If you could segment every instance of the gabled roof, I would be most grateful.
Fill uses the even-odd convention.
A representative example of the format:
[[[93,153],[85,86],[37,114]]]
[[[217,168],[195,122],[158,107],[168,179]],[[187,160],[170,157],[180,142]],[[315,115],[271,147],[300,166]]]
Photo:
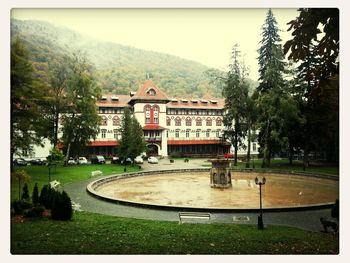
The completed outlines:
[[[119,95],[109,94],[105,94],[100,98],[104,97],[106,99],[101,99],[97,101],[96,105],[100,107],[130,107],[130,105],[128,105],[129,99],[130,101],[130,96],[128,95]]]
[[[152,81],[153,80],[149,80],[141,86],[140,87],[134,96],[131,97],[130,102],[138,100],[142,100],[161,101],[167,102],[170,101],[165,93],[158,88]]]

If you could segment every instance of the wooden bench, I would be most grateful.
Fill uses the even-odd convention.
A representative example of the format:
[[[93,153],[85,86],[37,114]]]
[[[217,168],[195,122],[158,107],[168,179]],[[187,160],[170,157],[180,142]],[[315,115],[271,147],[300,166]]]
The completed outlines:
[[[91,174],[91,178],[95,176],[99,176],[103,174],[102,171],[98,170],[96,171],[92,171]]]
[[[210,220],[211,216],[211,214],[210,213],[200,212],[180,212],[178,213],[179,217],[179,222],[180,224],[183,223],[183,219],[199,219]]]

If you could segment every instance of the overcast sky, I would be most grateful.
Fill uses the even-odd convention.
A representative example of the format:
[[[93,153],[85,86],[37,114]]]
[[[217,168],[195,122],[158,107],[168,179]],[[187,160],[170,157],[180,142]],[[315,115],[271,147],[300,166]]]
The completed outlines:
[[[72,29],[86,35],[94,38],[131,46],[142,49],[163,52],[199,62],[208,66],[224,70],[230,62],[230,55],[233,44],[239,43],[245,62],[250,67],[250,78],[257,81],[258,77],[257,51],[261,37],[261,29],[266,17],[267,9],[12,9],[12,17],[23,20],[28,19],[43,20]],[[283,42],[291,38],[291,33],[286,31],[289,27],[285,24],[299,15],[296,9],[272,9],[278,24]]]

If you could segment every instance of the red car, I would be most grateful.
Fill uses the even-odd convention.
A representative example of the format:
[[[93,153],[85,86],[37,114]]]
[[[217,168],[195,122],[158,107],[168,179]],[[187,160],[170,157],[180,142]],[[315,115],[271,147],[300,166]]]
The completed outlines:
[[[224,158],[233,158],[234,155],[231,153],[225,153],[224,156]]]

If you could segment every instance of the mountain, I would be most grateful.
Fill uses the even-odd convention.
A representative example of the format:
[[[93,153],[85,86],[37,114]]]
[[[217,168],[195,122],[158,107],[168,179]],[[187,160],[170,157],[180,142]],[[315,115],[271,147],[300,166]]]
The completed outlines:
[[[32,20],[23,20],[11,19],[11,36],[12,40],[18,36],[23,40],[30,53],[30,57],[39,77],[47,78],[48,65],[54,61],[60,61],[64,54],[70,54],[79,50],[84,53],[92,64],[95,70],[95,75],[97,83],[104,92],[110,92],[118,94],[127,94],[138,89],[139,85],[143,83],[147,80],[147,76],[152,78],[153,82],[167,93],[168,96],[201,97],[206,93],[210,93],[217,97],[221,97],[221,87],[210,82],[210,78],[206,73],[210,68],[197,62],[192,61],[171,55],[162,53],[144,50],[109,42],[100,41],[80,34],[69,29],[51,24],[47,22]]]

